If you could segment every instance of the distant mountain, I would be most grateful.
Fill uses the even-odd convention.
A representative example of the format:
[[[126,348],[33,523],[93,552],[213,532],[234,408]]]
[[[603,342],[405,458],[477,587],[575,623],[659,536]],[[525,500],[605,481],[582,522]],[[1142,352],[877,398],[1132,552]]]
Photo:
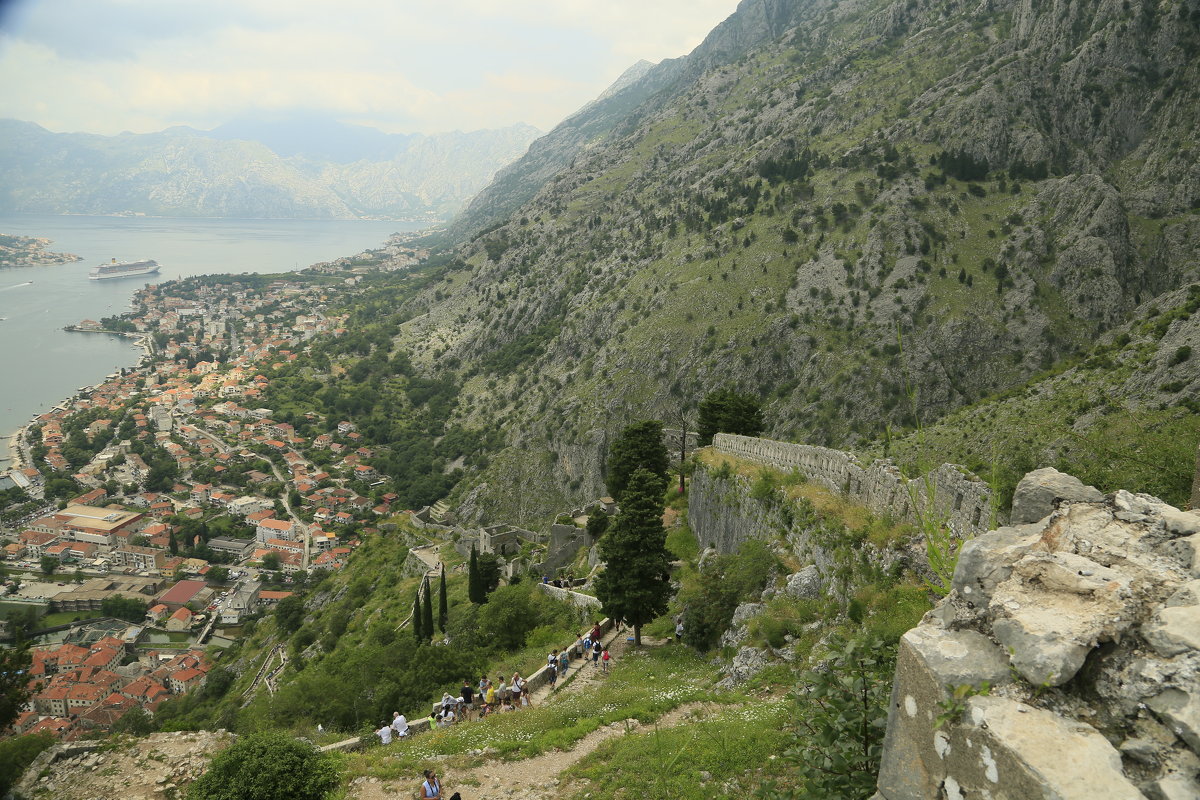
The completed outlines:
[[[53,133],[33,123],[0,119],[0,210],[48,213],[142,213],[151,215],[268,218],[353,218],[363,216],[434,219],[448,219],[503,166],[521,155],[539,132],[530,126],[518,125],[503,129],[424,135],[387,134],[370,128],[348,125],[315,114],[239,119],[207,132],[179,126],[158,133],[109,136],[74,133]]]
[[[291,112],[280,114],[263,114],[239,117],[202,134],[210,138],[221,140],[257,141],[265,145],[278,155],[285,158],[296,156],[342,164],[360,161],[388,161],[401,157],[413,144],[430,137],[419,134],[388,134],[373,128],[343,123],[321,114],[310,112]],[[457,134],[441,134],[449,137]]]

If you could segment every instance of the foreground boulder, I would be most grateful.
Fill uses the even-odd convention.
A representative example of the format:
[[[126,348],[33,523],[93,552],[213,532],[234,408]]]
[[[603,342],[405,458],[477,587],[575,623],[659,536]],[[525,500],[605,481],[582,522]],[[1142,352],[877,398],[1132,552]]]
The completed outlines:
[[[1200,514],[1180,511],[1152,497],[1119,492],[1107,498],[1069,476],[1039,470],[1023,480],[1025,500],[1012,525],[977,537],[963,547],[950,594],[901,640],[876,800],[1044,798],[1062,800],[1200,798],[1200,542]]]

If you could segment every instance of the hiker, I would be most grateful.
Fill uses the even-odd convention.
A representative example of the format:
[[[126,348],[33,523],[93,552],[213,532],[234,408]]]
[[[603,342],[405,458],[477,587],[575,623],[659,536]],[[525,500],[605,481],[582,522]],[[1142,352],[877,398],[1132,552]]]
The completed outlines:
[[[497,679],[498,686],[497,690],[498,700],[501,706],[507,705],[509,701],[511,689],[505,682],[505,679],[503,675],[499,675]]]
[[[392,729],[388,723],[384,721],[379,729],[374,732],[380,737],[382,745],[389,745],[392,741]]]
[[[681,642],[684,629],[684,627],[681,617],[675,627],[675,639],[676,643]]]
[[[603,672],[607,673],[610,659],[610,654],[607,648],[605,648],[602,657],[601,656]]]
[[[423,774],[425,779],[421,787],[421,796],[422,800],[440,800],[442,796],[440,783],[434,770],[425,770]]]
[[[600,658],[603,649],[603,645],[598,638],[594,642],[592,652],[592,659],[593,665],[596,665]]]
[[[515,707],[527,707],[532,705],[525,689],[525,683],[518,672],[514,672],[511,683],[511,688]]]
[[[396,711],[394,715],[391,725],[397,738],[405,737],[409,735],[409,727],[405,716]]]
[[[474,690],[467,679],[464,679],[460,692],[463,700],[463,718],[469,720],[471,717],[471,709],[473,704]]]
[[[564,649],[561,653],[559,659],[559,672],[564,678],[567,674],[569,666],[569,656],[567,650]]]

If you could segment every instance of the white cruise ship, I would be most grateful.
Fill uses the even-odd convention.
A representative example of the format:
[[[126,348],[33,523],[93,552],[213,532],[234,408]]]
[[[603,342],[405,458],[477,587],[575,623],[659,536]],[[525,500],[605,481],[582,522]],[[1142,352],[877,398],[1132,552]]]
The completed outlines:
[[[100,280],[149,275],[157,274],[160,268],[158,263],[151,259],[126,262],[118,262],[114,259],[109,263],[99,265],[89,272],[88,277],[92,280]]]

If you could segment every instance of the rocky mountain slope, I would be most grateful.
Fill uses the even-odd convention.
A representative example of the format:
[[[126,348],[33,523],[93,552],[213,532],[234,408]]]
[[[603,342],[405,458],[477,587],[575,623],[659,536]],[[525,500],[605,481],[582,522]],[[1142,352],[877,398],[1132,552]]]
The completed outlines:
[[[152,215],[263,218],[352,218],[362,216],[444,219],[456,212],[502,166],[521,155],[538,132],[529,126],[520,125],[498,130],[390,137],[377,131],[332,123],[320,127],[331,143],[322,149],[307,138],[273,136],[271,127],[234,127],[209,133],[178,127],[160,133],[109,137],[86,134],[55,134],[31,123],[5,120],[0,121],[0,167],[7,177],[0,191],[0,209],[7,211],[104,214],[132,212]],[[258,131],[279,150],[261,142],[237,137]]]
[[[667,417],[726,381],[768,395],[769,436],[843,446],[861,444],[1007,389],[1089,348],[1097,336],[1129,319],[1138,305],[1198,277],[1200,170],[1197,166],[1200,9],[1149,3],[905,2],[782,3],[748,0],[690,56],[658,66],[541,139],[476,199],[455,230],[469,238],[455,251],[462,263],[416,301],[401,339],[424,369],[463,380],[460,420],[471,426],[505,425],[510,446],[464,496],[469,512],[525,520],[600,489],[603,445],[619,426],[642,416]],[[514,475],[532,489],[517,497],[503,488]]]

